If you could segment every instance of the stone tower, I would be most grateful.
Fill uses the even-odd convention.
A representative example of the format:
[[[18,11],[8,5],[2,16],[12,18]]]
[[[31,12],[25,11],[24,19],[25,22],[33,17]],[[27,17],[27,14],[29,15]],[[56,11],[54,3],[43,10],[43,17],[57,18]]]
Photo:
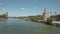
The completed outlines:
[[[48,14],[46,10],[46,8],[44,8],[43,17],[43,22],[46,22],[47,20],[47,18],[49,18]]]

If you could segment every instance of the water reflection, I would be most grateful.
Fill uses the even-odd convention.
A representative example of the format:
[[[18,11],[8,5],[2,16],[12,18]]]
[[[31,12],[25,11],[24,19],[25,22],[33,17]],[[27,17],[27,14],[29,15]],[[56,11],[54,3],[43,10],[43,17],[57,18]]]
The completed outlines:
[[[6,21],[7,19],[6,18],[2,18],[1,20],[0,18],[0,21]]]

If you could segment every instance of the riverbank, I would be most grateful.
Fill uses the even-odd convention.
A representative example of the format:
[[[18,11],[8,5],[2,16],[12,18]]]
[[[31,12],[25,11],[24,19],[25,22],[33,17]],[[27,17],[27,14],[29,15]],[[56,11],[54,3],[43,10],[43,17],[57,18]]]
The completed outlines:
[[[52,21],[52,24],[56,26],[60,27],[60,21]]]
[[[54,26],[52,25],[57,26],[59,26],[60,28],[60,23],[59,25],[60,21],[58,24],[56,20],[55,22],[57,23],[53,24],[54,23],[52,18],[48,18],[47,21],[48,22],[45,22],[41,19],[43,19],[41,15],[37,15],[35,16],[30,16],[26,17],[28,16],[20,17],[18,18],[21,19],[28,20],[32,21],[45,24],[50,25]]]
[[[29,19],[31,18],[25,20],[28,20],[39,23],[43,23],[43,24],[55,26],[60,27],[60,21],[54,21],[48,20],[47,22],[43,22],[43,20],[37,20],[37,21],[34,19]]]
[[[41,23],[54,26],[59,27],[60,27],[60,21],[56,21],[48,22],[44,22],[41,20],[42,21],[38,21],[36,22]],[[34,22],[35,22],[35,21],[34,20]]]

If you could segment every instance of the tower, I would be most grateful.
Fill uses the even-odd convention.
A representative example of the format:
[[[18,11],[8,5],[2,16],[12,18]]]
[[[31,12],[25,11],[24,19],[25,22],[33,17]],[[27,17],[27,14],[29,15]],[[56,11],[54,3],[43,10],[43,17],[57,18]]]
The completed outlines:
[[[6,12],[6,17],[8,17],[8,12]]]
[[[49,18],[48,14],[46,10],[46,8],[44,8],[43,17],[43,22],[46,22],[47,20],[47,18]]]

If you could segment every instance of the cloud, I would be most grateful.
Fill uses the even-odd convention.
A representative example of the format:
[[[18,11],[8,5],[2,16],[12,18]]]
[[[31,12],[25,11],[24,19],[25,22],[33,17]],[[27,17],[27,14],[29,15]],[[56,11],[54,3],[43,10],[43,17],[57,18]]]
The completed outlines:
[[[21,8],[21,10],[25,10],[27,8]]]

